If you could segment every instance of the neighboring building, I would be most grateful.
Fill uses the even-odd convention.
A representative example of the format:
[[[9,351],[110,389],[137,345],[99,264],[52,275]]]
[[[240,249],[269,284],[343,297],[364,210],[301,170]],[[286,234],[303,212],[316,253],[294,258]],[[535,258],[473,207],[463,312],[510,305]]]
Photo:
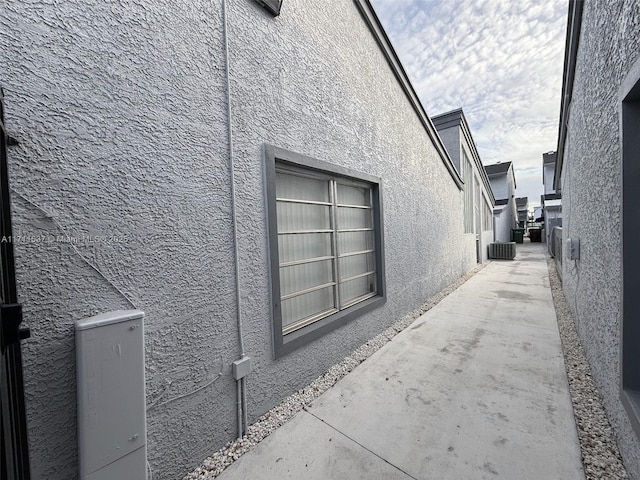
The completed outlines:
[[[461,108],[431,118],[453,162],[464,181],[464,232],[469,235],[470,241],[475,242],[477,262],[482,263],[488,259],[488,245],[493,241],[493,227],[492,212],[495,201],[489,180],[480,158],[467,121]]]
[[[485,168],[495,199],[495,207],[493,211],[494,225],[494,238],[496,242],[507,242],[511,241],[511,232],[513,228],[518,228],[518,217],[515,196],[516,182],[512,162],[504,162],[485,166]]]
[[[562,208],[561,193],[554,188],[553,182],[556,163],[556,152],[552,151],[543,154],[543,179],[544,193],[541,197],[541,204],[543,209],[544,219],[544,232],[543,241],[546,241],[551,255],[554,255],[551,246],[551,237],[554,226],[562,226]]]
[[[600,2],[570,0],[554,188],[562,193],[563,211],[563,289],[576,322],[577,328],[630,478],[640,480],[640,333],[638,313],[640,309],[640,249],[637,244],[640,233],[640,189],[639,185],[640,117],[640,2]]]
[[[526,228],[528,217],[528,197],[516,197],[516,204],[518,216],[518,224],[520,228]]]
[[[543,211],[541,206],[537,207],[535,207],[533,213],[533,223],[543,222],[544,220]]]
[[[65,480],[77,478],[75,321],[108,311],[136,308],[145,312],[146,415],[148,460],[154,478],[177,479],[238,434],[245,412],[251,422],[477,265],[475,240],[465,229],[465,185],[416,95],[368,0],[326,2],[286,1],[277,20],[251,0],[226,2],[122,3],[45,2],[38,5],[8,0],[0,20],[0,80],[5,93],[5,125],[19,144],[8,147],[14,230],[18,292],[31,338],[22,344],[32,479]],[[251,358],[247,382],[234,380],[231,364],[245,355]],[[488,185],[483,191],[485,204],[491,201]],[[467,154],[477,169],[474,150]]]

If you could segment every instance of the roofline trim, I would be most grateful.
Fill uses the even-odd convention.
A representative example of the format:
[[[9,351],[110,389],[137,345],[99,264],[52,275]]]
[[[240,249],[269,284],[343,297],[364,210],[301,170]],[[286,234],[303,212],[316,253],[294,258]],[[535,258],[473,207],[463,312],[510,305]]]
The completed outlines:
[[[449,172],[453,180],[461,191],[464,184],[462,179],[459,175],[434,126],[424,109],[406,73],[369,0],[354,0],[355,3],[373,35],[405,94],[410,102],[423,126],[435,147],[443,163]]]
[[[561,176],[563,164],[567,130],[575,76],[576,62],[580,37],[584,2],[583,0],[569,0],[567,26],[567,34],[565,44],[565,52],[562,91],[559,125],[558,144],[556,150],[556,161],[554,175],[553,188],[557,191],[561,191]]]

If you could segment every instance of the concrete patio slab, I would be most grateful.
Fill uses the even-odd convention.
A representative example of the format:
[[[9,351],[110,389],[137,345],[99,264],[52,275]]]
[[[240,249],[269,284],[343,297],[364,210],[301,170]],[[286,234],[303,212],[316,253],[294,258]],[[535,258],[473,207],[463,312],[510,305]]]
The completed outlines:
[[[253,478],[262,479],[472,479],[497,478],[527,480],[585,479],[583,470],[552,297],[549,289],[544,251],[541,244],[518,245],[518,255],[515,261],[492,262],[397,336],[254,449],[239,459],[218,477],[224,480]]]
[[[227,468],[219,478],[248,479],[294,479],[317,480],[363,478],[374,479],[388,479],[409,480],[413,478],[377,456],[321,420],[303,411],[299,413],[251,451]]]

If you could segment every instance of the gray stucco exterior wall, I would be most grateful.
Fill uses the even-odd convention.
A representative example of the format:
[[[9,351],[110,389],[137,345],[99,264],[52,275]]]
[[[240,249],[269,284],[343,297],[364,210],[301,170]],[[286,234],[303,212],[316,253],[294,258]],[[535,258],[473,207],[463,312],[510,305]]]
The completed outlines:
[[[147,447],[154,478],[177,479],[236,435],[235,385],[229,364],[239,357],[236,316],[221,2],[102,2],[28,3],[8,0],[0,20],[0,81],[5,90],[7,128],[20,143],[9,151],[14,233],[24,239],[15,245],[20,300],[33,337],[23,345],[32,478],[67,480],[77,476],[75,360],[73,322],[102,312],[135,306],[146,313]],[[273,18],[251,0],[229,0],[228,11],[241,293],[246,350],[254,366],[249,378],[249,420],[253,420],[475,265],[475,246],[463,235],[462,196],[352,0],[325,3],[287,0],[279,17]],[[268,259],[262,152],[266,143],[380,177],[383,183],[387,304],[279,360],[274,360],[271,332]]]
[[[616,434],[626,467],[633,479],[640,479],[640,444],[620,400],[621,248],[621,163],[619,115],[620,111],[619,88],[630,68],[640,57],[640,4],[636,1],[593,1],[584,2],[574,82],[563,158],[561,179],[563,218],[563,242],[568,238],[580,239],[580,260],[563,259],[563,288],[572,311],[606,410]]]

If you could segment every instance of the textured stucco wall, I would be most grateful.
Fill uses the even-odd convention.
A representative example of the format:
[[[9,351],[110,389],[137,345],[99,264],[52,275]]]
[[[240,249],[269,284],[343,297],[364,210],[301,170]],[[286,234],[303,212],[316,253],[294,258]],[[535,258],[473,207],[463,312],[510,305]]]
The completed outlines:
[[[8,0],[0,17],[0,63],[9,131],[21,144],[9,150],[15,233],[30,238],[15,245],[20,300],[33,337],[23,345],[33,479],[73,480],[77,471],[75,364],[73,321],[132,304],[146,312],[147,445],[154,478],[177,479],[235,435],[235,385],[228,365],[238,357],[227,141],[221,2],[134,2],[30,3]],[[351,0],[334,1],[330,10],[321,2],[288,0],[275,20],[250,0],[230,0],[228,14],[242,302],[246,350],[255,367],[248,380],[250,420],[261,414],[475,265],[475,243],[463,235],[462,197]],[[272,356],[262,148],[264,142],[382,178],[388,301],[385,306],[276,361]],[[75,251],[59,234],[78,239]],[[82,235],[107,237],[91,244]],[[211,386],[192,392],[216,377],[222,374]],[[102,272],[96,273],[78,253]]]
[[[616,433],[626,466],[633,478],[640,479],[640,444],[619,401],[619,352],[620,338],[621,272],[620,257],[621,157],[619,143],[619,87],[630,67],[640,57],[640,3],[636,1],[593,0],[584,3],[583,19],[562,173],[563,239],[580,238],[580,261],[570,261],[565,257],[563,263],[563,287],[573,313],[607,412]]]

